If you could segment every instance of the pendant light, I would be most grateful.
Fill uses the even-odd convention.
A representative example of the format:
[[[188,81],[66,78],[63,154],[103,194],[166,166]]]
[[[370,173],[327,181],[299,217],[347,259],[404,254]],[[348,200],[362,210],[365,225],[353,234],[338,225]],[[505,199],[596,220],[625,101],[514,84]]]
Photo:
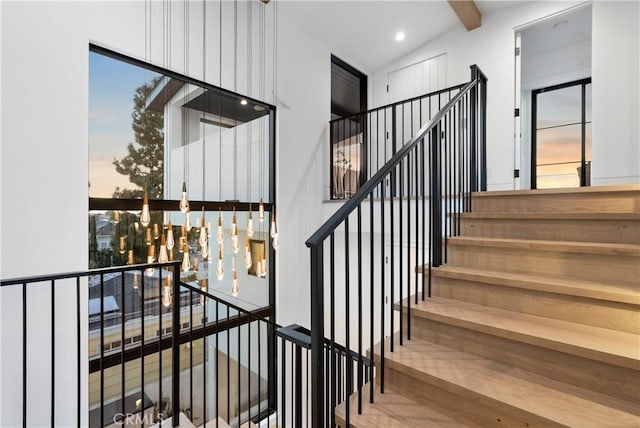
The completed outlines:
[[[264,215],[264,208],[263,199],[261,196],[260,200],[258,214],[258,218],[260,223],[263,223],[264,221],[265,216]],[[262,180],[262,178],[259,179]]]
[[[133,289],[138,289],[139,284],[138,277],[138,272],[133,271],[133,278],[132,285]]]
[[[147,264],[149,264],[154,263],[155,259],[155,245],[149,245],[148,250],[147,260]],[[146,275],[148,276],[152,276],[154,272],[154,268],[150,267],[145,270]]]
[[[223,223],[221,208],[219,210],[219,215],[218,219],[217,228],[216,240],[219,245],[222,245],[224,240]]]
[[[182,213],[186,213],[189,208],[189,203],[187,198],[187,194],[186,181],[183,181],[181,199],[180,198],[179,208]],[[185,149],[186,151],[186,147],[185,145]],[[186,165],[186,160],[185,163]]]
[[[246,233],[248,237],[252,237],[254,233],[253,223],[252,210],[252,204],[250,203],[249,209],[247,226]]]
[[[140,222],[142,226],[147,227],[150,223],[151,220],[150,213],[148,198],[147,190],[146,189],[146,184],[145,186],[143,200],[143,204],[141,213],[140,218]]]
[[[174,247],[175,243],[174,238],[173,229],[171,221],[168,222],[167,230],[166,243],[166,248],[171,251]]]
[[[119,252],[120,254],[124,254],[126,252],[126,248],[125,237],[123,236],[121,236],[119,240]]]
[[[232,224],[231,231],[232,251],[234,255],[238,253],[240,248],[239,243],[238,231],[236,215],[235,207],[234,206],[233,211]]]
[[[275,207],[272,212],[272,218],[270,231],[270,235],[272,239],[272,246],[275,251],[279,248],[279,243],[278,232],[276,222],[276,220]]]
[[[153,236],[154,240],[158,240],[160,236],[158,224],[156,223],[154,223],[153,226]]]
[[[237,273],[236,256],[234,255],[232,259],[232,266],[233,276],[231,293],[233,297],[237,297],[239,293],[239,291]]]
[[[202,208],[202,215],[200,229],[199,239],[198,243],[200,244],[201,250],[201,251],[205,252],[207,248],[208,243],[207,232],[206,222],[205,218],[204,205]]]
[[[146,229],[146,234],[145,243],[147,246],[151,245],[152,241],[151,233],[151,229],[149,228]]]
[[[128,250],[127,255],[127,264],[130,265],[134,264],[134,254],[133,250]]]
[[[216,271],[216,276],[218,280],[223,280],[224,278],[223,257],[222,247],[220,244],[218,254],[218,259]]]
[[[252,258],[249,238],[247,236],[245,246],[245,251],[243,259],[245,266],[247,269],[251,268],[252,264]]]
[[[187,244],[185,243],[183,247],[183,260],[181,266],[182,271],[185,272],[189,271],[191,268],[189,252],[189,248]]]
[[[201,288],[200,288],[202,292],[207,293],[207,278],[203,278],[200,282],[201,286]],[[200,304],[203,305],[205,304],[206,296],[202,294],[200,296]]]
[[[168,262],[169,259],[167,251],[166,239],[164,233],[161,236],[160,242],[160,246],[158,258],[158,263],[164,263]]]
[[[187,208],[186,214],[185,217],[185,228],[187,232],[190,232],[192,228],[191,217],[191,213],[190,208]]]
[[[171,306],[172,301],[171,290],[171,282],[170,277],[168,269],[165,277],[162,295],[162,302],[163,306],[167,308]]]

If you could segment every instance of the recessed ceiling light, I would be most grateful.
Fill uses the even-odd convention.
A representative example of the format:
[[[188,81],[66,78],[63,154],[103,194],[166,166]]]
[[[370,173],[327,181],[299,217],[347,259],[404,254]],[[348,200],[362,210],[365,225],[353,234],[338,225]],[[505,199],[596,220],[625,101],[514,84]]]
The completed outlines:
[[[405,39],[405,33],[400,31],[396,33],[395,38],[396,41],[401,41]]]
[[[246,105],[248,104],[247,100],[243,99],[240,101],[241,105]]]

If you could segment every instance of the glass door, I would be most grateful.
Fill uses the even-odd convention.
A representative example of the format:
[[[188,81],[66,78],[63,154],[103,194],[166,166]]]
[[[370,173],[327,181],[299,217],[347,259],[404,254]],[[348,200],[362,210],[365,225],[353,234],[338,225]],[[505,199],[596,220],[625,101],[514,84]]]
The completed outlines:
[[[532,135],[531,188],[560,188],[589,186],[591,179],[591,78],[532,91]]]

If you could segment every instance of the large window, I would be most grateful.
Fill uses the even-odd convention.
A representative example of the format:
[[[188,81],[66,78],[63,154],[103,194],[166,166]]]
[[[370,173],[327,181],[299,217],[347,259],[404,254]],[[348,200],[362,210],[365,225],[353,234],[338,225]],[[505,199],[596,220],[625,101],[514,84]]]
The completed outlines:
[[[533,116],[532,188],[560,188],[586,186],[590,186],[591,164],[591,79],[584,80],[536,90],[532,92]]]
[[[263,255],[270,272],[274,265],[269,227],[274,195],[274,108],[269,105],[136,60],[93,45],[90,50],[89,185],[89,259],[91,268],[146,263],[151,253],[157,261],[162,235],[168,236],[170,222],[175,243],[169,259],[182,260],[185,247],[189,250],[192,269],[182,274],[185,280],[208,279],[210,291],[250,308],[268,306],[272,300],[273,278],[269,275],[263,278],[243,265],[243,253],[247,237],[253,249],[263,254],[251,253],[254,258]],[[237,296],[232,296],[232,274],[234,253],[229,238],[235,216],[242,251],[235,255],[240,289]],[[211,251],[209,257],[203,258],[198,243],[203,214]],[[186,229],[186,215],[178,209],[184,184],[191,207],[191,230]],[[145,227],[140,221],[142,198],[146,187],[151,209],[151,222]],[[225,242],[220,246],[216,241],[216,227],[220,214],[223,219]],[[215,271],[220,247],[222,251],[225,276],[218,281]],[[254,219],[254,235],[248,238],[246,231],[250,210]],[[266,212],[264,222],[258,222],[258,206],[262,198]]]

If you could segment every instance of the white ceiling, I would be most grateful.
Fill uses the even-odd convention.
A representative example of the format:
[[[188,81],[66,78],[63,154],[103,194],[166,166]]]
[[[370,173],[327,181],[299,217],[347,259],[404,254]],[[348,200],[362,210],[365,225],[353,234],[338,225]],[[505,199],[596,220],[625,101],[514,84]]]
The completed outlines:
[[[396,0],[382,1],[372,0],[350,1],[332,0],[328,1],[300,0],[283,0],[278,3],[279,19],[294,23],[300,28],[325,41],[329,46],[334,54],[366,74],[371,74],[409,53],[434,38],[454,27],[462,25],[446,0],[433,1],[421,0],[416,1]],[[524,3],[520,1],[475,1],[482,14]],[[396,42],[394,38],[397,31],[404,31],[407,37],[401,42]]]

